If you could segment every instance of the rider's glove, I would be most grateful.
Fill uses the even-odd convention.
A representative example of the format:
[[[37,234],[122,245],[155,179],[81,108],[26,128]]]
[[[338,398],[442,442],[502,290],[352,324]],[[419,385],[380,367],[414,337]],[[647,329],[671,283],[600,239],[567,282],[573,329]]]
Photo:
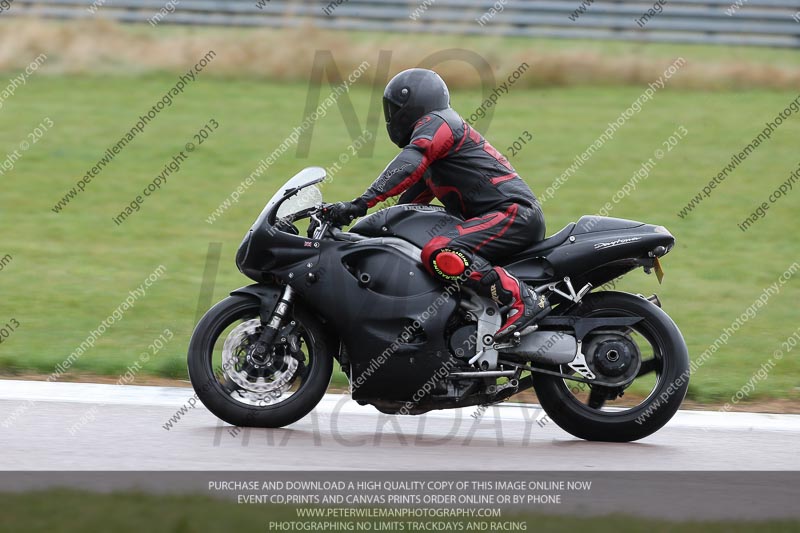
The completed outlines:
[[[337,225],[346,225],[356,218],[365,215],[368,209],[366,202],[362,198],[358,198],[350,202],[340,202],[333,205],[330,209],[330,213],[329,218],[331,222]]]

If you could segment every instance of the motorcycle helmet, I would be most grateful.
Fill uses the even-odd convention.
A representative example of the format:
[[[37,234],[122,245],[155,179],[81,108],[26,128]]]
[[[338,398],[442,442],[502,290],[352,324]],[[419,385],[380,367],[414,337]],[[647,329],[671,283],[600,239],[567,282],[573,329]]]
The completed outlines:
[[[402,148],[408,145],[415,123],[427,113],[448,108],[450,104],[449,90],[441,77],[435,71],[418,68],[414,68],[400,72],[390,80],[385,89],[383,99],[384,114],[388,133],[392,142]]]

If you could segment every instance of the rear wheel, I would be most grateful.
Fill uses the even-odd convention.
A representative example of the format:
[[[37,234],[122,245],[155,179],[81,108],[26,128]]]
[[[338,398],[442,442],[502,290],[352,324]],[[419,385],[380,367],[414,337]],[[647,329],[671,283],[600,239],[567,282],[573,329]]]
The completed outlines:
[[[655,305],[642,297],[620,292],[601,292],[588,295],[573,314],[585,317],[615,317],[638,316],[644,319],[630,327],[605,328],[593,331],[583,340],[582,349],[588,365],[598,380],[621,384],[611,387],[585,384],[553,376],[533,373],[533,383],[541,405],[553,421],[566,431],[579,438],[596,441],[626,442],[640,439],[653,433],[665,425],[677,411],[686,394],[689,378],[689,360],[685,342],[678,328],[668,315]],[[612,405],[626,393],[644,398],[639,401],[618,403],[618,407]],[[564,373],[574,373],[568,366],[564,365],[556,370]]]
[[[211,412],[224,421],[237,426],[256,427],[281,427],[299,420],[311,411],[324,395],[331,378],[333,366],[333,352],[317,319],[298,305],[294,306],[284,326],[271,346],[259,347],[257,342],[263,328],[259,316],[260,302],[255,298],[237,295],[228,297],[210,309],[196,327],[189,346],[188,361],[190,379],[199,399]]]

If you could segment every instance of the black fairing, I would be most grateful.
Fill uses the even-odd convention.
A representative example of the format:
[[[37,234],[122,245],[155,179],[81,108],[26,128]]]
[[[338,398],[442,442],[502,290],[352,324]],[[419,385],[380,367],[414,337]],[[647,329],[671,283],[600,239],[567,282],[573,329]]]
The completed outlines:
[[[338,332],[347,356],[341,362],[350,364],[353,399],[378,399],[408,401],[442,366],[455,364],[445,341],[445,325],[457,306],[456,297],[443,292],[442,286],[423,270],[418,257],[405,250],[399,250],[390,243],[398,239],[371,239],[356,243],[322,241],[319,267],[313,268],[317,281],[291,283]],[[410,332],[406,341],[401,337],[404,331]],[[419,328],[413,327],[416,320]]]
[[[456,307],[456,296],[451,297],[420,265],[418,252],[399,239],[379,238],[354,243],[328,240],[317,241],[274,230],[268,221],[257,222],[246,236],[237,254],[237,265],[244,274],[257,281],[266,282],[275,277],[290,285],[309,306],[326,321],[330,331],[335,331],[344,347],[342,363],[350,365],[354,399],[374,399],[408,401],[442,366],[455,364],[446,344],[445,325]],[[426,216],[412,217],[417,211],[392,208],[385,210],[398,215],[389,217],[382,211],[356,224],[378,235],[388,235],[380,229],[388,217],[392,226],[410,237],[430,226],[431,220],[452,219],[440,209],[430,209]],[[405,329],[411,337],[403,343],[400,337]],[[419,319],[420,328],[406,328],[414,324]],[[392,241],[405,250],[391,246]],[[400,339],[393,349],[389,348]]]
[[[447,213],[443,207],[412,204],[402,204],[383,209],[359,220],[351,229],[352,232],[371,237],[396,236],[421,248],[434,237],[447,231],[464,221]]]
[[[305,265],[310,264],[314,265],[318,264],[319,248],[319,242],[295,235],[275,230],[273,226],[265,225],[260,227],[255,226],[246,234],[237,252],[236,263],[240,271],[248,277],[259,282],[268,282],[273,274],[287,282],[291,280],[287,275],[291,273],[305,273],[309,270]]]

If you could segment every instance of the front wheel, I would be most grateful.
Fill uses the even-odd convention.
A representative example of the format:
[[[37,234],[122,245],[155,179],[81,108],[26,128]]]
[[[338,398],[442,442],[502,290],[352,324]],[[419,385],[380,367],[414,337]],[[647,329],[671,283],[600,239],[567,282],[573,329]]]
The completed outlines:
[[[571,314],[584,317],[627,317],[636,316],[644,318],[632,327],[595,329],[583,339],[582,347],[587,363],[598,379],[608,382],[618,380],[621,385],[617,387],[604,387],[586,384],[548,375],[533,373],[533,384],[542,407],[552,420],[566,431],[579,438],[594,441],[627,442],[644,438],[664,426],[678,410],[685,396],[689,381],[689,361],[687,348],[681,332],[669,316],[650,301],[633,294],[609,291],[589,294]],[[626,394],[636,399],[620,407],[608,406]],[[574,373],[568,366],[564,365],[555,369],[563,373]]]
[[[233,295],[220,302],[207,312],[196,327],[189,344],[188,365],[190,379],[200,401],[217,417],[233,425],[247,427],[282,427],[301,419],[315,407],[324,395],[331,378],[333,366],[333,351],[318,320],[298,305],[294,305],[286,324],[266,351],[257,343],[263,328],[259,316],[260,302],[254,297]]]

